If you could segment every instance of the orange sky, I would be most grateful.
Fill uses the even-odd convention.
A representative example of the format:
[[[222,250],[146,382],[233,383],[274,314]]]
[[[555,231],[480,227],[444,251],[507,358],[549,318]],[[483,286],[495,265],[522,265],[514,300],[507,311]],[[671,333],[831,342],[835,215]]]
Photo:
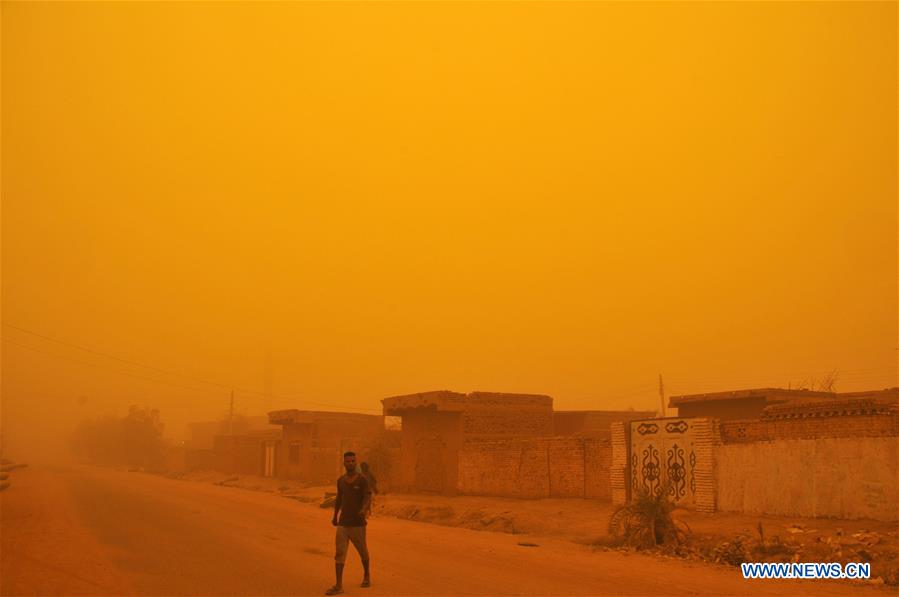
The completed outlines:
[[[563,408],[656,408],[658,372],[672,394],[789,384],[837,369],[839,391],[897,386],[897,3],[185,3],[2,3],[2,319],[7,324],[125,359],[219,383],[221,387],[112,360],[8,327],[3,328],[3,420],[6,442],[35,435],[41,423],[126,409],[131,402],[159,406],[173,436],[190,420],[216,418],[228,407],[227,386],[264,391],[266,352],[271,351],[274,407],[373,409],[387,395],[437,389],[548,393]],[[238,390],[237,410],[262,414],[268,399]]]

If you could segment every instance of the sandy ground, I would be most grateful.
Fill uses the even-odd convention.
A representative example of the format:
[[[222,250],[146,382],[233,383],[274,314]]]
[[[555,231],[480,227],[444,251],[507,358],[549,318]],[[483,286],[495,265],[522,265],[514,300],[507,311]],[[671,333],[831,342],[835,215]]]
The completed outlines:
[[[33,467],[16,475],[14,486],[0,494],[0,594],[9,595],[319,595],[332,581],[334,532],[328,510],[268,493],[202,483],[178,482],[158,476],[86,467],[55,469]],[[353,552],[347,566],[347,593],[361,595],[800,595],[885,594],[886,589],[832,581],[744,581],[736,569],[635,554],[598,552],[564,539],[540,538],[537,547],[521,547],[522,536],[418,523],[387,516],[375,516],[369,525],[369,543],[372,554],[374,587],[359,589],[360,566]]]
[[[375,514],[441,525],[514,534],[565,539],[582,544],[607,544],[607,524],[614,507],[610,502],[576,499],[550,499],[528,500],[479,496],[454,496],[388,493],[375,498]],[[793,517],[724,513],[706,514],[684,510],[677,512],[678,517],[688,524],[697,543],[715,545],[741,537],[757,539],[760,524],[767,539],[779,541],[798,550],[804,561],[872,562],[873,576],[894,577],[899,566],[899,524],[889,522],[869,520],[812,519]],[[258,491],[267,491],[309,503],[319,503],[326,491],[334,491],[334,487],[310,487],[296,482],[253,476],[228,477],[219,473],[188,474],[182,478],[216,483],[228,478],[228,484]],[[852,537],[860,533],[874,534],[877,545],[866,545]]]

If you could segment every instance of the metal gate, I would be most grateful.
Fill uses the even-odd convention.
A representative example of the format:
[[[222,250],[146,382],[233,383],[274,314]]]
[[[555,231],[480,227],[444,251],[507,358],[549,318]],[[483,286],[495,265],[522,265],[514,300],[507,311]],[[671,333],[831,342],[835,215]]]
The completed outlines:
[[[697,455],[694,444],[695,431],[690,419],[654,419],[631,422],[630,465],[631,498],[643,492],[659,495],[665,490],[670,499],[680,505],[692,505],[695,501],[696,486],[695,471]]]

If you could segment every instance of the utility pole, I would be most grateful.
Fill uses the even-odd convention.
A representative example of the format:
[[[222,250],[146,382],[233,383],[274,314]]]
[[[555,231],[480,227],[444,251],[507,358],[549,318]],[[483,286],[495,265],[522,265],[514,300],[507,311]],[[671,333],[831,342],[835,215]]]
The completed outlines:
[[[229,435],[233,437],[233,426],[234,404],[234,392],[232,388],[230,398],[229,425]]]
[[[267,400],[267,411],[273,410],[273,402],[272,398],[273,388],[273,375],[272,352],[270,348],[265,353],[264,390]]]
[[[664,396],[664,387],[663,382],[662,375],[660,372],[659,377],[659,393],[661,409],[660,412],[660,416],[664,418],[666,415],[666,408]]]

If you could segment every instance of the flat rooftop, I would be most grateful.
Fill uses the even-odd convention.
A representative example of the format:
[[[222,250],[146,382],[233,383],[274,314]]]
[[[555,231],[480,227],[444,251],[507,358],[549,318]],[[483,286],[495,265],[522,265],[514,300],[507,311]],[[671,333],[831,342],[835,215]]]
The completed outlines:
[[[375,419],[379,419],[382,415],[346,412],[320,411],[312,411],[293,409],[286,409],[282,410],[270,411],[268,415],[270,423],[280,425],[292,423],[314,423],[324,421],[358,421]]]
[[[427,410],[449,412],[460,412],[471,409],[486,410],[493,408],[500,410],[511,408],[538,409],[551,409],[553,400],[550,396],[533,394],[498,393],[494,392],[473,392],[466,394],[444,390],[389,397],[381,400],[384,414],[388,416],[400,416],[404,411],[422,409]]]
[[[890,388],[882,390],[842,393],[780,388],[757,388],[720,392],[673,396],[669,397],[669,407],[675,407],[685,404],[704,402],[751,399],[762,399],[771,404],[804,399],[829,400],[851,398],[878,397],[888,397],[899,393],[899,388]]]

